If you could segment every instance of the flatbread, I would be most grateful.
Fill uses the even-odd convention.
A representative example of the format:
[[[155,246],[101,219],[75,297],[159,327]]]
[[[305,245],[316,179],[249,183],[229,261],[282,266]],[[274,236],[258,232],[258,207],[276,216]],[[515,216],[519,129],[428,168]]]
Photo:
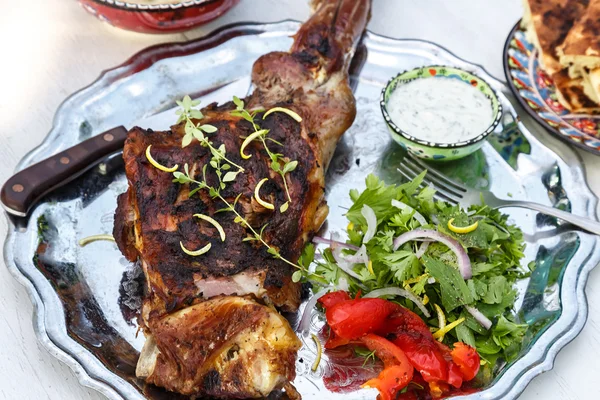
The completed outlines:
[[[569,68],[569,73],[572,78],[582,77],[584,73],[584,69],[593,70],[600,67],[600,0],[590,0],[589,4],[584,14],[577,20],[568,34],[564,42],[558,49],[559,60],[563,66]]]
[[[584,83],[584,78],[578,78],[574,79],[569,76],[568,69],[564,69],[552,75],[552,78],[557,89],[557,95],[559,102],[573,113],[577,113],[592,114],[600,112],[600,106],[585,94]]]
[[[588,97],[600,105],[600,68],[590,71],[586,67],[582,71],[582,73],[584,92]]]
[[[588,6],[589,0],[524,0],[524,5],[525,11],[523,21],[523,25],[526,30],[528,38],[538,49],[540,63],[543,69],[551,75],[558,73],[565,67],[560,63],[558,56],[557,51],[564,41],[576,20],[582,16]]]

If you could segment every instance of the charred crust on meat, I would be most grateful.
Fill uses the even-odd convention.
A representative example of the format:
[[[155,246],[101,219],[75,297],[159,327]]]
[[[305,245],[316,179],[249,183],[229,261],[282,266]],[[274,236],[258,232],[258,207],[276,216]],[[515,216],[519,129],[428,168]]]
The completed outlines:
[[[204,389],[208,392],[218,391],[221,386],[221,378],[219,372],[213,369],[209,370],[204,377],[203,382]]]

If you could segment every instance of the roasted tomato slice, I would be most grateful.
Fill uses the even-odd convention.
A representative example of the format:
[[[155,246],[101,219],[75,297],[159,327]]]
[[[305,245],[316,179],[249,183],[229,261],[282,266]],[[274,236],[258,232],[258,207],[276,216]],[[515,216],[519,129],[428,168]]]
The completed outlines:
[[[451,352],[453,362],[457,364],[464,379],[466,381],[472,380],[478,373],[480,366],[480,357],[476,350],[470,346],[460,342],[456,342]]]
[[[337,304],[347,300],[351,299],[347,291],[336,291],[327,294],[316,300],[326,309],[330,308]]]
[[[331,328],[339,337],[347,339],[356,339],[360,338],[366,334],[374,332],[380,329],[386,322],[387,317],[395,310],[395,304],[382,299],[372,298],[360,298],[362,299],[349,300],[343,301],[331,307],[326,309],[326,318],[328,323]]]

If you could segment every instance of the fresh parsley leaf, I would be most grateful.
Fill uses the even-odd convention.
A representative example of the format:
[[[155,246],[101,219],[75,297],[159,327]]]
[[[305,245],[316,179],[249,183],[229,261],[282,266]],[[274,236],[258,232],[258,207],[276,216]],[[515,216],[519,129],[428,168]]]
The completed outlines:
[[[441,290],[441,297],[444,308],[449,312],[460,306],[469,304],[473,302],[473,298],[467,285],[457,269],[456,269],[428,256],[423,257],[426,268],[430,275],[436,279],[440,284]]]
[[[469,345],[473,347],[476,347],[476,343],[474,334],[472,330],[465,324],[464,323],[459,325],[455,328],[456,335],[458,340]]]
[[[397,282],[402,282],[405,280],[413,278],[419,275],[420,271],[420,265],[417,258],[412,251],[396,251],[382,258],[383,263],[388,266],[393,273]]]
[[[502,302],[502,299],[505,294],[510,291],[510,287],[508,287],[508,281],[504,276],[501,275],[490,278],[487,284],[487,290],[484,296],[482,296],[482,301],[487,304],[498,304]]]

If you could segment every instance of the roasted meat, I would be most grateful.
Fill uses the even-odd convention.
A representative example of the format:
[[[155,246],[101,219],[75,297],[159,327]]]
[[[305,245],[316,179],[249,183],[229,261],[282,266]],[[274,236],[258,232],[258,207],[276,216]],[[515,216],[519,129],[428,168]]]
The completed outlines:
[[[173,391],[188,394],[201,394],[212,397],[226,397],[251,398],[267,396],[274,388],[283,386],[294,373],[296,352],[298,348],[298,341],[285,318],[270,308],[243,297],[227,296],[210,299],[153,321],[152,334],[147,340],[135,374],[151,383]],[[161,355],[161,347],[169,350],[168,356]],[[158,340],[161,346],[157,347]]]
[[[248,228],[234,221],[233,212],[216,212],[225,205],[204,189],[189,197],[191,186],[172,182],[173,176],[152,166],[144,152],[151,145],[154,159],[162,165],[189,164],[192,176],[201,177],[203,166],[210,163],[211,152],[196,141],[183,149],[181,144],[185,131],[183,122],[164,132],[135,128],[130,131],[124,149],[124,159],[129,188],[118,200],[114,236],[123,254],[132,261],[140,259],[146,279],[146,291],[139,321],[147,340],[140,358],[137,375],[151,383],[185,395],[231,398],[262,397],[287,384],[295,375],[295,356],[300,344],[288,323],[275,310],[296,311],[300,302],[300,285],[291,281],[293,266],[267,252],[267,248],[257,241],[243,241],[251,235]],[[254,132],[253,124],[231,113],[236,107],[232,102],[222,105],[212,104],[202,110],[202,124],[210,124],[218,129],[209,136],[215,147],[224,145],[229,159],[245,169],[220,193],[255,230],[263,229],[262,238],[284,258],[295,264],[305,244],[323,224],[328,212],[324,197],[324,175],[339,139],[352,123],[356,114],[355,102],[348,80],[348,66],[370,15],[370,0],[323,0],[313,2],[315,13],[296,35],[291,51],[270,53],[256,61],[251,75],[256,91],[244,100],[248,109],[288,108],[302,117],[301,123],[284,113],[273,113],[263,119],[262,114],[257,115],[261,128],[269,130],[270,143],[289,160],[299,161],[296,169],[286,175],[286,183],[271,167],[271,160],[259,140],[251,143],[244,151],[252,158],[241,159],[240,148],[244,139]],[[254,188],[264,178],[270,178],[261,190],[261,196],[277,206],[273,211],[264,207],[254,198]],[[224,228],[226,240],[222,241],[215,226],[192,216],[198,213],[211,216]],[[196,258],[181,251],[180,242],[188,249],[196,249],[211,243],[210,251]],[[209,168],[205,178],[211,186],[219,184],[214,170]],[[291,198],[287,211],[281,212],[279,206],[287,201],[286,184]]]

